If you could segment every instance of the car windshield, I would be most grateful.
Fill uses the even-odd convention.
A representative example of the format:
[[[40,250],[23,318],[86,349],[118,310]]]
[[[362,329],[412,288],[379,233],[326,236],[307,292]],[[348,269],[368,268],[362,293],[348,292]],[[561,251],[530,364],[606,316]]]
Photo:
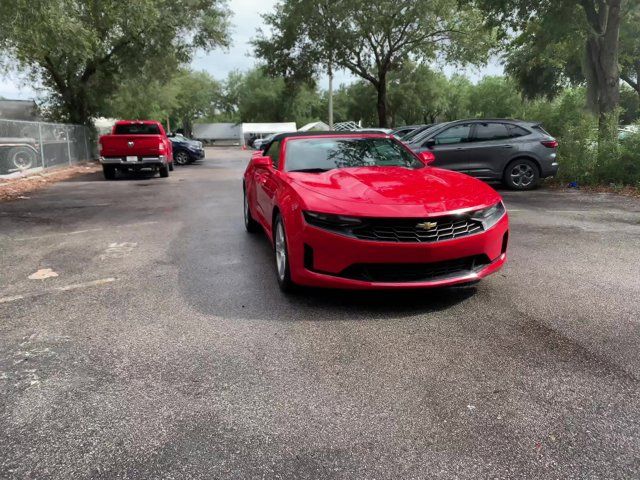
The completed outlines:
[[[421,168],[425,165],[395,141],[385,138],[316,138],[314,139],[292,139],[287,143],[286,152],[286,170],[290,172],[300,171],[309,172],[320,172],[338,168],[361,167],[402,167],[414,169]]]

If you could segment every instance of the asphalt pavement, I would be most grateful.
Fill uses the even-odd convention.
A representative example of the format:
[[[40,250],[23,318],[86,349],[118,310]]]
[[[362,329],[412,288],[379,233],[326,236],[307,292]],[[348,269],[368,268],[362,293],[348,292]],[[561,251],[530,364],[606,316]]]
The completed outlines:
[[[264,235],[246,235],[242,221],[241,175],[250,152],[209,148],[206,161],[176,169],[168,179],[135,176],[108,183],[98,173],[81,176],[0,206],[0,478],[325,479],[640,478],[640,200],[610,195],[543,189],[524,193],[502,191],[512,223],[508,266],[472,288],[402,293],[362,293],[308,290],[286,297],[277,289],[271,249]]]

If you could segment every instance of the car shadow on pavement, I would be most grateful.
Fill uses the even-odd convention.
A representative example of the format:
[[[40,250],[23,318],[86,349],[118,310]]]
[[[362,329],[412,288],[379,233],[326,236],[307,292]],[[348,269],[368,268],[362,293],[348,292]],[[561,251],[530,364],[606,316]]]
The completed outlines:
[[[464,287],[421,289],[397,291],[380,290],[376,291],[341,290],[332,289],[306,288],[301,287],[292,293],[284,294],[288,302],[304,307],[329,308],[346,311],[358,311],[373,314],[406,314],[425,313],[443,310],[449,308],[470,298],[478,292],[476,286],[464,286]]]
[[[229,318],[286,321],[311,319],[318,320],[352,320],[360,318],[364,320],[385,319],[392,315],[402,317],[445,310],[467,301],[475,295],[478,289],[475,285],[462,287],[395,291],[369,291],[302,288],[287,294],[280,291],[276,279],[272,248],[265,235],[248,236],[242,232],[230,233],[234,247],[229,252],[206,241],[196,242],[178,249],[182,253],[174,259],[184,267],[179,282],[182,294],[195,309],[207,314],[213,313]]]

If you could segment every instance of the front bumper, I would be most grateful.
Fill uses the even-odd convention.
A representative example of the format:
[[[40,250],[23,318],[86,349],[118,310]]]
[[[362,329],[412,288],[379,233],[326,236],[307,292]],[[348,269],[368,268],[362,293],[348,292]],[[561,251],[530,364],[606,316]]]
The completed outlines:
[[[127,157],[100,157],[100,163],[104,165],[113,165],[124,166],[132,168],[140,168],[160,166],[167,163],[167,157],[163,155],[158,156],[144,157],[137,157],[137,161],[127,161]]]
[[[199,160],[204,158],[205,157],[205,153],[204,149],[200,149],[198,150],[188,150],[189,154],[193,160]]]
[[[319,287],[353,289],[408,289],[450,286],[478,281],[500,269],[506,261],[506,250],[508,238],[508,218],[506,213],[499,222],[487,231],[451,240],[429,243],[410,243],[367,241],[337,234],[303,223],[300,235],[289,240],[291,276],[294,282],[301,285]],[[406,265],[414,269],[423,265],[427,267],[469,258],[481,258],[487,260],[475,267],[416,281],[371,281],[360,278],[345,278],[345,273],[355,266],[362,265],[387,266],[391,264]]]

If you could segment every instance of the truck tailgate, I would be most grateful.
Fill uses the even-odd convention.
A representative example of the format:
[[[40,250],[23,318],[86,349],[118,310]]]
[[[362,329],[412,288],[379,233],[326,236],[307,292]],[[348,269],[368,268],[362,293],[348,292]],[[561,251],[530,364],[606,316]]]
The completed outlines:
[[[161,151],[159,146],[163,144],[161,135],[103,135],[100,140],[102,147],[101,155],[105,157],[130,156],[157,156],[166,152]]]

